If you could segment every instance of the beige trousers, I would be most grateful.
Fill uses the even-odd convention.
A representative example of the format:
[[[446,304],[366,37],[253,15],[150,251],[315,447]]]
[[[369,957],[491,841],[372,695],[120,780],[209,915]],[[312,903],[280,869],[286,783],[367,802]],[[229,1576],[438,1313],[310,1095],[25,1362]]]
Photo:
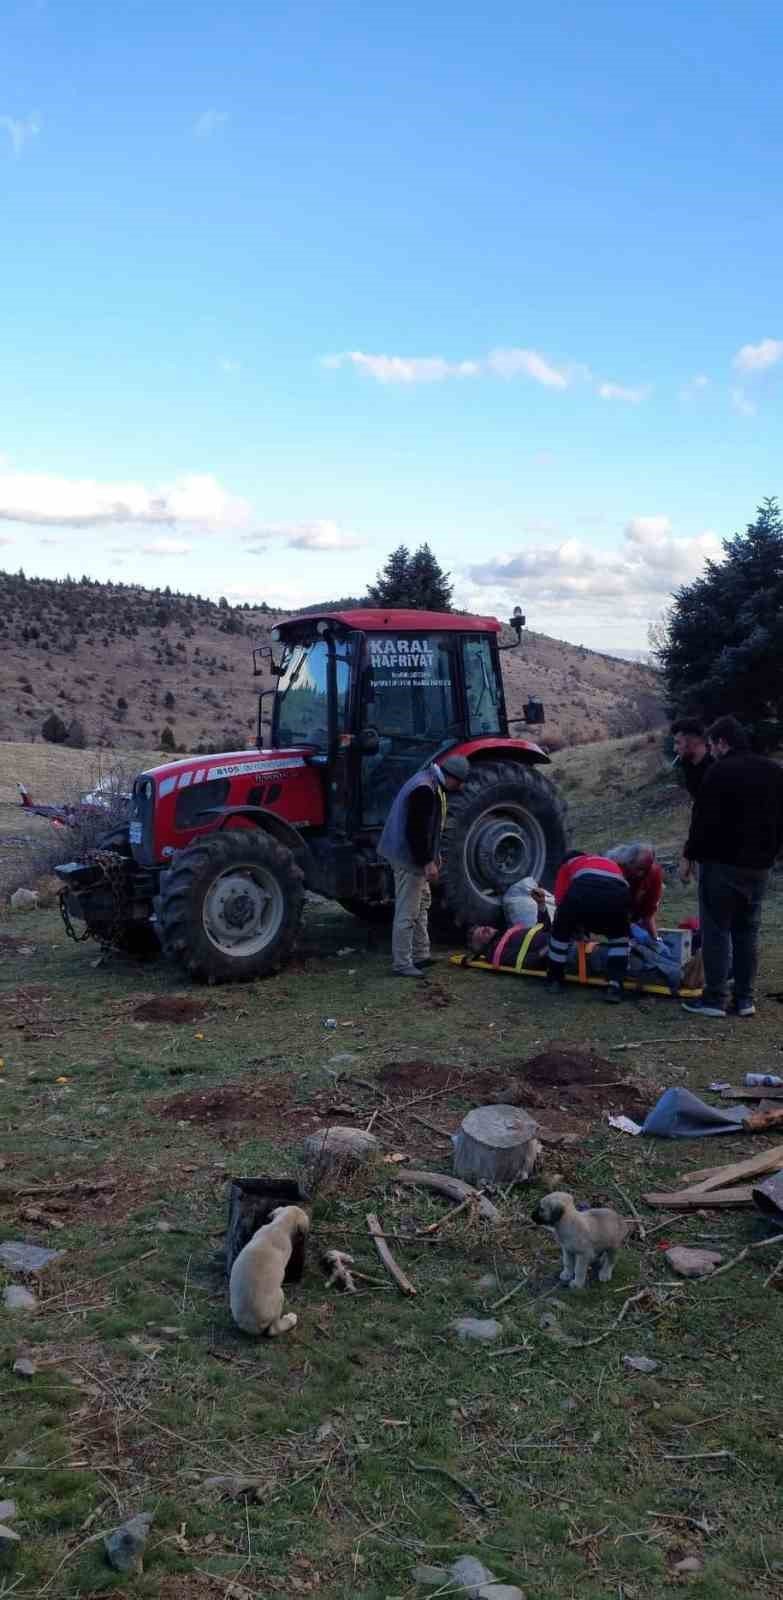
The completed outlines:
[[[430,953],[428,914],[431,902],[430,886],[422,871],[400,866],[394,868],[395,896],[395,908],[392,938],[393,965],[395,970],[405,970],[428,958]]]

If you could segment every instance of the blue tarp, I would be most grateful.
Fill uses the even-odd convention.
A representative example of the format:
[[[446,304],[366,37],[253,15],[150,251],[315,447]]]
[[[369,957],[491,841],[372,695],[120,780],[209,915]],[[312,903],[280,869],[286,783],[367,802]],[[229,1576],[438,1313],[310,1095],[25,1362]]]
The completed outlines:
[[[703,1137],[719,1134],[741,1132],[745,1118],[749,1115],[749,1108],[743,1105],[733,1105],[730,1112],[707,1105],[685,1088],[671,1088],[666,1090],[647,1116],[642,1126],[642,1134],[673,1138]]]

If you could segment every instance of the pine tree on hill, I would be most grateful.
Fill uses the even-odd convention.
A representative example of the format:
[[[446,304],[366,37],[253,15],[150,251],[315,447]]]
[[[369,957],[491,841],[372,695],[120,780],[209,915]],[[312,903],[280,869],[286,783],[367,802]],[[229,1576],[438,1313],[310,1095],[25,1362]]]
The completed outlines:
[[[451,610],[452,586],[448,583],[449,574],[443,573],[429,545],[425,543],[418,548],[412,556],[406,546],[401,545],[391,552],[382,571],[378,573],[376,583],[368,589],[368,599],[371,605],[382,608],[390,607],[442,611]]]
[[[759,746],[767,748],[783,742],[783,522],[776,498],[766,499],[745,531],[724,542],[724,559],[708,562],[703,576],[676,592],[666,635],[657,652],[665,677],[671,711],[695,711],[709,721],[720,714],[732,713],[751,730]]]

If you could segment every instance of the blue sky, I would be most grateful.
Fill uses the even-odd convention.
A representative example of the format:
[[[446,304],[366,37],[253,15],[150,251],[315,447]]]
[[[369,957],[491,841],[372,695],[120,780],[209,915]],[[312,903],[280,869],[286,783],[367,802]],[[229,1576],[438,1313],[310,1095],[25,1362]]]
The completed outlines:
[[[687,579],[781,482],[781,399],[783,395],[782,19],[773,4],[697,0],[676,4],[427,5],[134,3],[121,11],[92,0],[12,0],[4,5],[0,117],[3,337],[0,359],[0,563],[42,574],[80,573],[292,606],[363,588],[394,545],[429,540],[465,605],[503,613],[519,602],[535,628],[594,646],[640,649],[673,584]]]

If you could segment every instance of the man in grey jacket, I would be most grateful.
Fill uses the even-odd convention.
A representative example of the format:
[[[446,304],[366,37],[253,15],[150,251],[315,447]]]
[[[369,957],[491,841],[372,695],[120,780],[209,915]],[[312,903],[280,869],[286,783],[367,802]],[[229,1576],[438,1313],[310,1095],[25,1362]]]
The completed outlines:
[[[402,786],[391,808],[378,844],[378,854],[393,866],[395,886],[395,909],[392,939],[393,971],[398,976],[420,978],[426,976],[422,968],[431,964],[428,921],[432,884],[437,880],[440,868],[440,845],[446,817],[447,793],[459,790],[471,773],[467,758],[457,755],[447,755],[417,773]]]

